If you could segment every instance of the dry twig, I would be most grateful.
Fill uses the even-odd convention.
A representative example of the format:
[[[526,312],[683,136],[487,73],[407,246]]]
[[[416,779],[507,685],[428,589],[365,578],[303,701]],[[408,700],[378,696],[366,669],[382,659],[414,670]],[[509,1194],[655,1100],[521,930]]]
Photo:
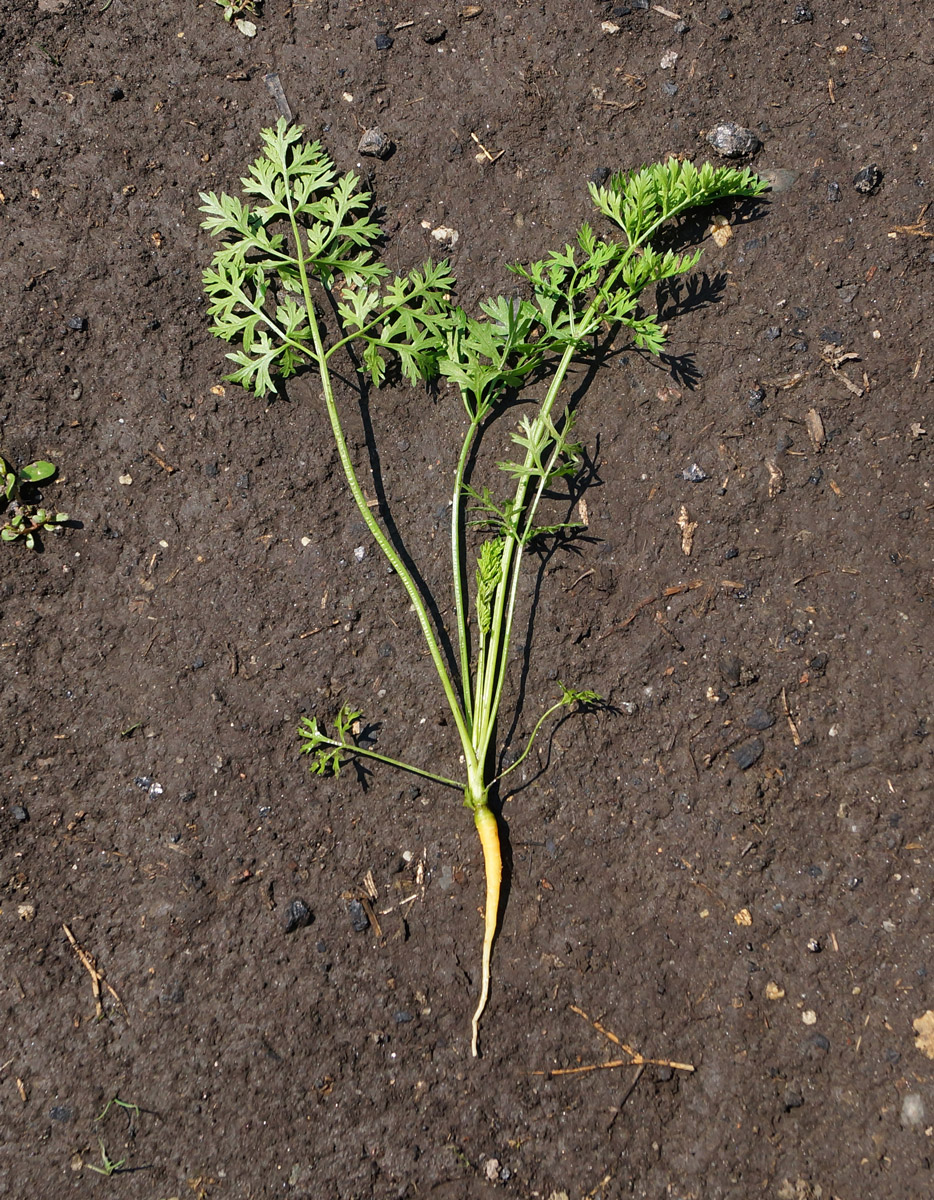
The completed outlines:
[[[626,1058],[572,1068],[558,1068],[533,1072],[532,1074],[554,1076],[586,1073],[597,1070],[631,1066],[643,1067],[653,1065],[692,1073],[696,1070],[693,1065],[666,1059],[647,1058],[636,1051],[598,1021],[591,1018],[582,1009],[572,1004],[568,1008],[589,1023],[615,1045],[619,1047],[630,1057]]]
[[[63,924],[62,928],[81,962],[91,977],[93,994],[95,1002],[97,1019],[102,1019],[104,1015],[101,991],[102,983],[128,1019],[128,1013],[121,999],[115,990],[106,980],[98,968],[94,959],[80,945],[67,925]]]

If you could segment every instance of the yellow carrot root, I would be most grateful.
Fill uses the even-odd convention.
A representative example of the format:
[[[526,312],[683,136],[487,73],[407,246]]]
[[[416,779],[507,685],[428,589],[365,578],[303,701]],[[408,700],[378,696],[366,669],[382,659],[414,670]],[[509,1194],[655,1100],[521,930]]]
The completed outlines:
[[[483,849],[486,883],[485,926],[482,959],[482,977],[480,998],[472,1020],[472,1052],[474,1057],[478,1057],[478,1042],[479,1022],[486,1005],[489,993],[491,952],[497,926],[502,876],[502,860],[497,818],[484,803],[475,809],[475,823]]]

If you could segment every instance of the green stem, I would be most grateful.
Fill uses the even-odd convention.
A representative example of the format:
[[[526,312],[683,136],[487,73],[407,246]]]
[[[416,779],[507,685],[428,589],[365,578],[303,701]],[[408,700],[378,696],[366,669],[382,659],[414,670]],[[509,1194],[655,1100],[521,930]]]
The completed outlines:
[[[370,758],[446,786],[463,791],[466,786],[464,782],[448,778],[410,764],[355,745],[323,737],[318,744],[323,745],[328,745],[336,749],[342,750],[349,754]]]
[[[544,722],[555,712],[565,706],[566,702],[563,698],[545,711],[536,724],[521,755],[508,767],[498,774],[492,782],[498,782],[515,769],[523,762],[530,752],[535,739]]]
[[[294,212],[291,189],[287,186],[285,192],[291,227],[296,246],[301,285],[314,347],[313,357],[318,367],[326,407],[341,465],[360,514],[369,531],[398,576],[412,604],[458,731],[469,770],[475,757],[469,728],[456,691],[449,675],[422,596],[412,576],[370,510],[355,471],[340,420],[327,363],[327,358],[315,312],[301,238],[301,231]]]
[[[474,417],[465,436],[456,469],[452,500],[451,531],[453,587],[460,667],[461,686],[465,715],[472,732],[473,721],[468,631],[469,617],[465,595],[464,578],[465,568],[461,522],[463,503],[463,485],[467,464],[481,419]]]
[[[504,680],[521,563],[522,537],[517,529],[520,516],[526,515],[526,532],[530,527],[545,481],[537,491],[536,498],[526,514],[526,500],[530,476],[524,476],[517,485],[513,511],[517,526],[515,533],[506,538],[503,550],[501,579],[497,589],[492,621],[490,644],[491,648],[482,680],[478,674],[474,729],[474,743],[479,761],[484,762],[488,751]],[[574,344],[565,348],[536,419],[536,423],[548,420],[576,351]],[[518,546],[520,558],[514,562]],[[531,451],[527,451],[526,464],[530,459]]]

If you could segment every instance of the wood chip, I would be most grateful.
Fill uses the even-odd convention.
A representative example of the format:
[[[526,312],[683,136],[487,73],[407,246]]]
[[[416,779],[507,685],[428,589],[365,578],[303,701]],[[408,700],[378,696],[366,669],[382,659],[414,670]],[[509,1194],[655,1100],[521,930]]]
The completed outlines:
[[[721,248],[724,247],[733,235],[733,231],[727,218],[721,215],[717,215],[713,219],[708,232],[717,246]]]
[[[807,413],[805,419],[805,424],[810,438],[815,449],[819,451],[825,443],[826,437],[824,426],[821,416],[815,408],[811,408]]]
[[[697,528],[697,522],[692,522],[687,509],[685,505],[681,505],[677,523],[681,531],[681,547],[683,555],[690,556],[692,551],[694,535]]]
[[[768,490],[769,498],[773,499],[783,491],[784,487],[784,473],[774,460],[767,460],[766,465],[769,472],[769,481]]]

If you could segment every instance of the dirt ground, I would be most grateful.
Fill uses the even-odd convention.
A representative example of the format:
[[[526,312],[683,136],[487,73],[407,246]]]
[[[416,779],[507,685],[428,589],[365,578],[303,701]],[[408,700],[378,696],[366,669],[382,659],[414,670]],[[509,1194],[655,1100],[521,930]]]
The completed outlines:
[[[211,2],[7,0],[0,9],[0,259],[3,263],[0,454],[18,463],[50,458],[60,469],[42,495],[73,520],[39,550],[0,545],[2,996],[0,1188],[9,1198],[433,1198],[883,1200],[932,1194],[934,1066],[912,1024],[934,1007],[931,656],[934,504],[932,124],[934,29],[925,3],[690,1],[666,4],[268,2],[249,40]],[[671,330],[664,362],[618,348],[582,396],[579,432],[592,457],[587,537],[527,578],[528,670],[517,667],[503,734],[519,747],[561,679],[602,692],[614,709],[563,721],[503,805],[512,865],[480,1060],[469,1056],[482,924],[483,862],[472,824],[455,795],[387,770],[312,779],[298,755],[297,720],[351,702],[379,725],[384,752],[447,769],[458,753],[416,625],[351,504],[310,375],[266,405],[224,381],[224,346],[209,333],[200,282],[214,246],[199,226],[198,192],[233,190],[278,113],[265,74],[275,71],[294,114],[345,169],[363,170],[378,198],[390,264],[407,268],[435,252],[430,228],[451,227],[461,303],[520,287],[505,267],[560,247],[591,214],[588,178],[672,154],[717,159],[704,134],[735,120],[762,139],[751,164],[774,184],[765,202],[721,206],[734,235],[720,247],[703,217],[677,235],[705,252],[693,277],[658,298]],[[372,397],[371,434],[342,394],[357,462],[445,607],[442,531],[462,412],[452,396],[399,386]],[[385,161],[358,155],[361,130],[378,124],[396,147]],[[695,1067],[637,1066],[593,1021],[642,1054]],[[690,556],[682,546],[681,507],[696,526]],[[294,901],[313,919],[287,932]]]

